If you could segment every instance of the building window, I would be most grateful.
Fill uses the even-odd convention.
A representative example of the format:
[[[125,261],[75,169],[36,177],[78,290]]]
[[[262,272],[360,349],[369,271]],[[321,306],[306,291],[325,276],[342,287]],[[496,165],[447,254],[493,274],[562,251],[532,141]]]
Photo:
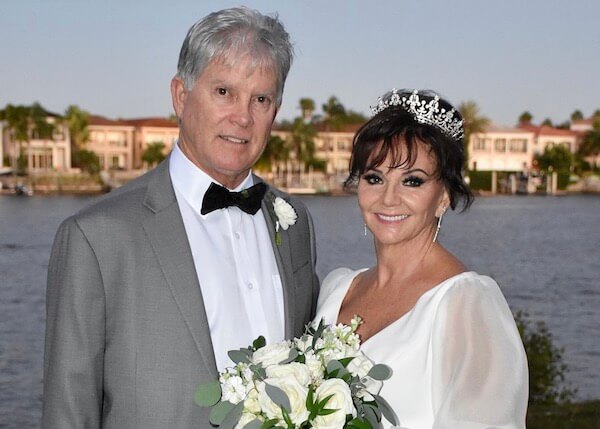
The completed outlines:
[[[488,150],[487,141],[489,139],[481,138],[476,138],[474,144],[474,150],[477,151],[486,151]]]
[[[523,153],[527,152],[527,141],[524,139],[511,139],[509,142],[509,151],[512,152]]]
[[[503,139],[496,139],[495,142],[495,151],[498,152],[506,152],[506,139],[502,138]]]

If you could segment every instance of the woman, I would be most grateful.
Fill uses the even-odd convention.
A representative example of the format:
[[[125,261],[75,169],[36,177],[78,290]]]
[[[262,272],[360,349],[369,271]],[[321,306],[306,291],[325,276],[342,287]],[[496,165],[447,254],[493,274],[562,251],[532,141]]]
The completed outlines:
[[[357,188],[358,202],[366,226],[374,237],[376,260],[375,267],[355,271],[345,268],[334,270],[323,282],[317,310],[317,319],[324,318],[327,323],[348,323],[355,314],[361,316],[364,322],[357,331],[361,336],[364,353],[374,361],[388,364],[393,370],[393,377],[385,382],[380,394],[387,399],[404,427],[412,429],[433,428],[463,429],[468,428],[524,428],[528,393],[526,356],[511,312],[497,284],[490,278],[468,270],[460,261],[436,241],[443,215],[448,208],[455,209],[461,201],[467,209],[473,198],[460,173],[464,162],[462,117],[450,104],[430,91],[392,91],[382,97],[374,110],[375,115],[355,135],[348,186]]]

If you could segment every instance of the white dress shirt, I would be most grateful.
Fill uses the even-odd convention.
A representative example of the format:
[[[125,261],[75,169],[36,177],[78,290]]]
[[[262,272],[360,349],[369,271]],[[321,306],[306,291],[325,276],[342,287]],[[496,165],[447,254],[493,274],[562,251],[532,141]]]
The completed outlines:
[[[268,343],[282,341],[284,337],[284,310],[282,285],[264,215],[261,208],[255,215],[250,215],[235,207],[216,210],[205,215],[200,214],[204,194],[214,180],[193,164],[176,144],[170,158],[170,174],[191,249],[207,315],[218,370],[233,365],[226,352],[248,346],[260,335],[264,335]],[[239,191],[254,185],[251,173],[234,191]]]

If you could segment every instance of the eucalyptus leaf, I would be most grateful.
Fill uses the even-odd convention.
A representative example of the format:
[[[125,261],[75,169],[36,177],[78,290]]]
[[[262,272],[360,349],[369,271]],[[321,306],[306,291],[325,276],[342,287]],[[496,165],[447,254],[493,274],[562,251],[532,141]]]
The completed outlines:
[[[321,338],[322,334],[325,329],[326,326],[324,322],[324,321],[323,317],[319,323],[318,327],[313,335],[312,348],[315,349],[317,341]]]
[[[202,384],[196,389],[195,394],[195,401],[199,406],[206,407],[210,407],[216,404],[221,398],[222,393],[220,384],[218,380],[211,382]]]
[[[295,361],[299,354],[297,350],[295,348],[291,348],[288,357],[279,363],[281,365],[287,364]]]
[[[271,400],[277,405],[285,409],[286,411],[291,412],[291,405],[289,399],[287,395],[283,390],[276,386],[271,385],[265,382],[265,391]]]
[[[398,418],[393,410],[387,401],[382,397],[378,395],[372,394],[377,404],[379,409],[385,418],[391,423],[395,426],[400,426]]]
[[[376,428],[380,426],[380,422],[381,418],[380,415],[378,416],[372,406],[371,408],[368,406],[363,408],[364,417],[370,424],[373,428]]]
[[[378,407],[376,402],[371,402],[373,403],[364,403],[364,405],[363,409],[366,410],[368,409],[374,413],[377,421],[381,421],[382,417],[382,415],[381,411]]]
[[[244,426],[243,429],[259,429],[261,426],[261,421],[257,419],[255,419],[251,421]]]
[[[243,400],[239,402],[239,403],[235,405],[225,417],[222,422],[220,426],[221,429],[232,429],[236,426],[240,419],[242,415],[244,404]]]
[[[266,377],[266,370],[260,365],[254,365],[254,364],[249,366],[250,370],[255,374],[256,378],[260,380],[264,380]]]
[[[229,413],[235,406],[233,403],[226,401],[222,401],[213,406],[210,413],[209,418],[210,423],[218,427],[222,423],[225,418]]]
[[[345,368],[343,364],[336,360],[332,360],[328,362],[327,367],[327,373],[333,377],[338,378],[342,378],[346,375],[351,373]]]
[[[250,363],[249,354],[250,353],[246,350],[241,349],[243,350],[230,350],[228,353],[229,358],[236,364],[241,363]]]
[[[367,375],[375,380],[384,381],[388,379],[392,376],[392,369],[388,366],[384,364],[375,364],[369,371]]]

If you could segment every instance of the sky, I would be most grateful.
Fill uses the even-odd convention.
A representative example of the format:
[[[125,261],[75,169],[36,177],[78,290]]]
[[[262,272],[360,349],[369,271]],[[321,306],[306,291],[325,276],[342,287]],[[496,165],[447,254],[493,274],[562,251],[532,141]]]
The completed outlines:
[[[30,104],[37,101],[48,110],[61,114],[71,105],[77,105],[88,112],[114,119],[165,116],[173,113],[169,85],[175,72],[180,47],[189,27],[206,14],[226,7],[244,5],[268,14],[277,13],[293,39],[296,55],[286,85],[283,103],[277,119],[291,119],[300,115],[299,98],[311,97],[319,108],[333,94],[348,109],[368,115],[378,96],[393,88],[424,88],[436,90],[455,105],[465,101],[476,101],[483,115],[500,125],[513,126],[522,112],[530,111],[536,124],[549,117],[554,123],[566,122],[577,108],[587,117],[600,107],[600,6],[599,0],[436,0],[270,0],[168,0],[0,0],[0,109],[9,104]]]

